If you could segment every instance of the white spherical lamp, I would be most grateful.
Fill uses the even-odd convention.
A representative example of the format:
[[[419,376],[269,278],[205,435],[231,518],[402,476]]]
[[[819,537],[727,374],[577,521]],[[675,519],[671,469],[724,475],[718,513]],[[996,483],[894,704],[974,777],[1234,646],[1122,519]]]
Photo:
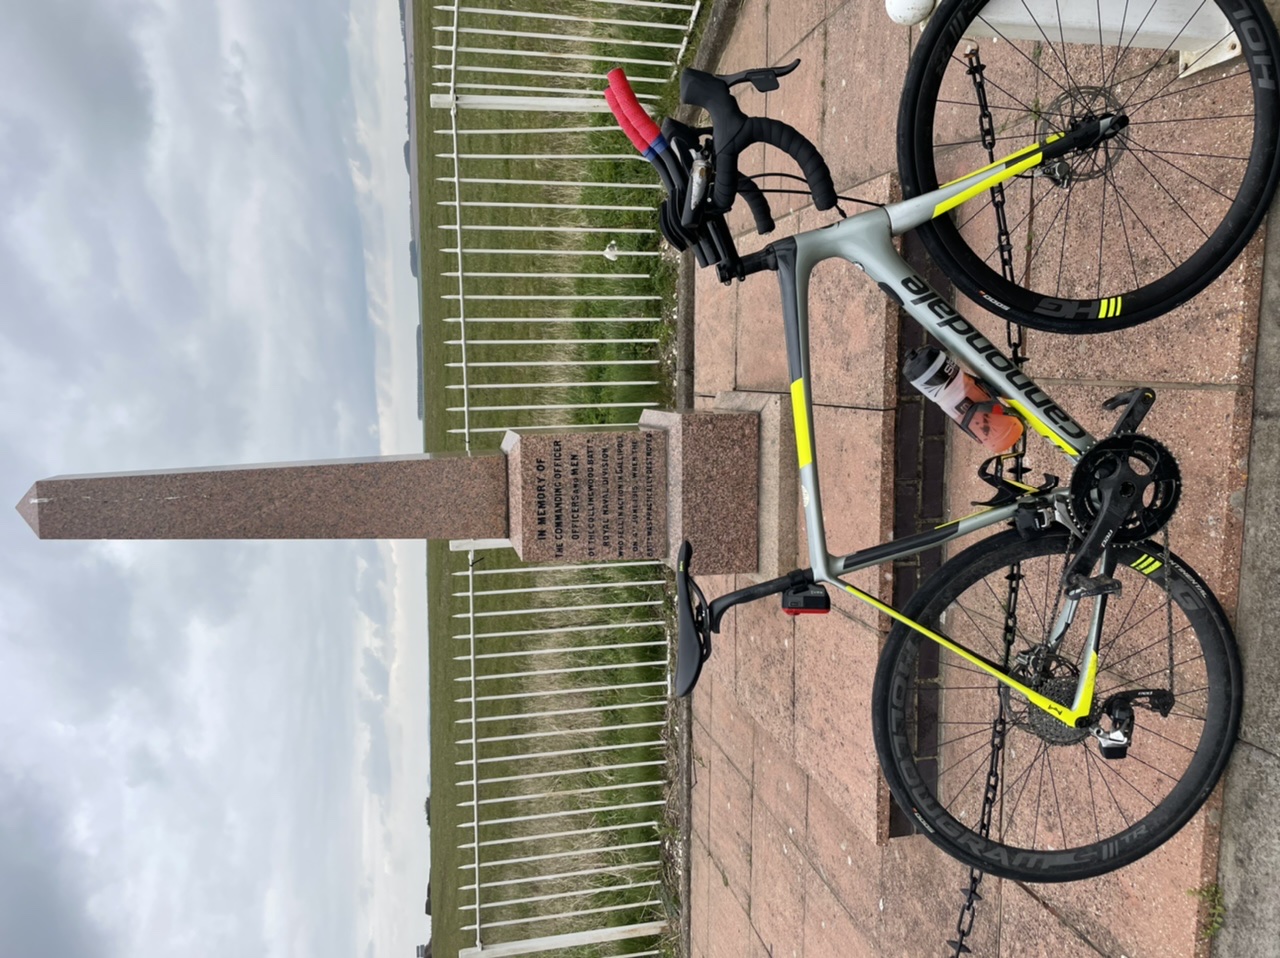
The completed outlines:
[[[919,23],[931,14],[936,4],[936,0],[885,0],[885,5],[888,15],[894,22],[904,25],[914,25]]]

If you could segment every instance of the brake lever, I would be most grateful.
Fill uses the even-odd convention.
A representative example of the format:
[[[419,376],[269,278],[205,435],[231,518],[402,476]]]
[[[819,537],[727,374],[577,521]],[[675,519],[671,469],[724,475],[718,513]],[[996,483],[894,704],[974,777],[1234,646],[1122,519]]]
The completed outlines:
[[[751,69],[730,75],[719,75],[721,79],[730,87],[749,80],[758,92],[769,92],[779,89],[779,78],[787,75],[794,71],[802,61],[798,58],[789,64],[781,67],[768,67]]]
[[[703,154],[697,154],[691,164],[686,199],[681,218],[681,225],[687,228],[694,226],[697,221],[698,211],[707,195],[710,182],[710,164]]]

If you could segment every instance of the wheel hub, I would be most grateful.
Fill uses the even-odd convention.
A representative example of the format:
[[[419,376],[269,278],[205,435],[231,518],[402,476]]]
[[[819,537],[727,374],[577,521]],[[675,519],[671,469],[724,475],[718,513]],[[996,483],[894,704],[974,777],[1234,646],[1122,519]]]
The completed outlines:
[[[1073,85],[1044,106],[1037,122],[1037,138],[1041,143],[1050,135],[1065,129],[1074,129],[1082,124],[1110,114],[1121,114],[1123,105],[1110,88],[1098,86]],[[1060,186],[1069,186],[1072,182],[1092,180],[1108,175],[1118,163],[1127,143],[1127,135],[1124,128],[1117,128],[1104,136],[1102,141],[1088,150],[1072,156],[1063,158],[1045,169],[1046,174]]]

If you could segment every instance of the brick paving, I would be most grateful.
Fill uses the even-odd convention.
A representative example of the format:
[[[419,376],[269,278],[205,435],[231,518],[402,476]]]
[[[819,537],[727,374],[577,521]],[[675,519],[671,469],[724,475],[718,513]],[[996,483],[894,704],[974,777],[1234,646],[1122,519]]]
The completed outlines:
[[[874,754],[869,715],[872,672],[885,627],[875,614],[841,595],[831,616],[790,619],[771,601],[733,609],[693,699],[692,946],[694,956],[941,956],[953,931],[968,871],[918,836],[898,837],[906,823],[893,818]],[[1144,429],[1179,450],[1185,497],[1170,534],[1233,613],[1237,599],[1262,251],[1256,240],[1232,269],[1194,303],[1152,324],[1097,339],[1027,333],[1030,371],[1092,430],[1110,428],[1099,402],[1135,381],[1157,385],[1161,397]],[[885,299],[855,269],[829,262],[815,273],[812,300],[815,431],[831,547],[848,552],[964,512],[970,499],[985,498],[975,474],[982,450],[959,439],[899,378],[900,355],[917,342]],[[742,93],[743,109],[787,120],[820,145],[831,165],[838,189],[881,201],[897,196],[893,149],[897,102],[914,34],[889,22],[879,1],[744,0],[719,72],[804,59],[776,93]],[[1195,956],[1208,951],[1197,939],[1197,907],[1186,892],[1217,876],[1218,798],[1183,833],[1157,853],[1117,874],[1068,886],[1027,886],[987,878],[971,945],[975,954],[994,956]],[[777,288],[764,276],[726,289],[705,269],[697,277],[694,386],[699,407],[728,390],[786,393],[788,385]],[[939,559],[926,554],[923,568],[908,563],[855,576],[857,584],[885,598],[903,599]],[[829,221],[796,197],[775,203],[780,236]],[[733,217],[743,252],[760,246],[739,209]],[[993,341],[1004,343],[1003,325],[973,310],[970,314]],[[735,587],[733,577],[711,577],[709,595]],[[798,565],[808,564],[799,503]],[[743,170],[761,170],[761,157],[746,156]],[[920,263],[909,237],[903,255]]]

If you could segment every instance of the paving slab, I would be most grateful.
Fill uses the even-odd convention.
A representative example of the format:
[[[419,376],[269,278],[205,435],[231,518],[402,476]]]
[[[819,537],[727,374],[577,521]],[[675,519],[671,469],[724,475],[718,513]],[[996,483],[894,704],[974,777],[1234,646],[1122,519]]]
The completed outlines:
[[[873,928],[869,928],[848,911],[827,885],[815,873],[810,873],[806,895],[803,937],[805,958],[874,958],[878,955]]]
[[[878,768],[870,726],[871,687],[881,636],[842,615],[801,616],[796,629],[795,761],[845,814],[851,824],[871,843],[887,840],[888,797]]]
[[[696,275],[695,295],[698,305],[694,315],[694,347],[696,359],[694,366],[694,392],[699,396],[714,397],[718,392],[733,390],[736,384],[737,350],[737,337],[736,310],[739,284],[727,286],[719,282],[714,269],[699,269]]]
[[[795,711],[795,624],[791,617],[783,615],[776,603],[762,601],[738,607],[736,650],[739,666],[737,700],[741,709],[754,718],[761,730],[781,746],[785,754],[790,754],[794,745]],[[746,577],[739,577],[741,588],[748,584]]]
[[[1094,958],[1114,954],[1118,956],[1126,953],[1102,951],[1064,922],[1046,905],[1017,883],[1008,882],[1004,884],[1001,904],[999,948],[997,954],[1002,958]]]
[[[748,945],[756,939],[748,913],[748,908],[734,890],[726,875],[713,869],[709,875],[708,886],[707,922],[710,930],[707,937],[706,952],[708,958],[743,958],[744,954],[749,954]]]
[[[864,925],[871,926],[878,923],[883,892],[879,879],[884,846],[858,828],[820,784],[811,784],[808,793],[808,829],[805,838],[805,848],[813,868],[840,901],[845,910],[859,919]]]
[[[750,901],[752,790],[750,781],[733,766],[720,748],[713,744],[706,753],[709,763],[709,825],[706,844],[713,865],[743,909],[748,909]]]
[[[736,378],[738,388],[751,391],[787,392],[790,380],[784,343],[784,327],[781,313],[780,294],[776,285],[768,282],[739,284],[736,318],[740,347],[737,355]]]
[[[768,811],[772,819],[795,841],[800,841],[808,832],[808,816],[810,783],[808,775],[772,737],[763,734],[756,736],[753,772],[753,783],[757,802]]]
[[[774,817],[758,794],[756,812],[753,825],[752,924],[756,934],[768,953],[777,956],[802,955],[805,921],[805,895],[812,878],[812,871],[790,829]]]
[[[709,911],[710,877],[713,870],[709,851],[703,842],[705,830],[700,831],[695,828],[691,842],[690,865],[691,871],[690,894],[690,949],[694,958],[704,958],[708,952],[709,931],[711,927]]]
[[[893,23],[884,13],[883,4],[850,2],[835,5],[827,22],[824,70],[824,115],[817,142],[828,163],[837,189],[861,196],[864,190],[853,187],[896,167],[895,151],[898,103],[896,94],[885,94],[902,89],[911,49],[912,32]]]

